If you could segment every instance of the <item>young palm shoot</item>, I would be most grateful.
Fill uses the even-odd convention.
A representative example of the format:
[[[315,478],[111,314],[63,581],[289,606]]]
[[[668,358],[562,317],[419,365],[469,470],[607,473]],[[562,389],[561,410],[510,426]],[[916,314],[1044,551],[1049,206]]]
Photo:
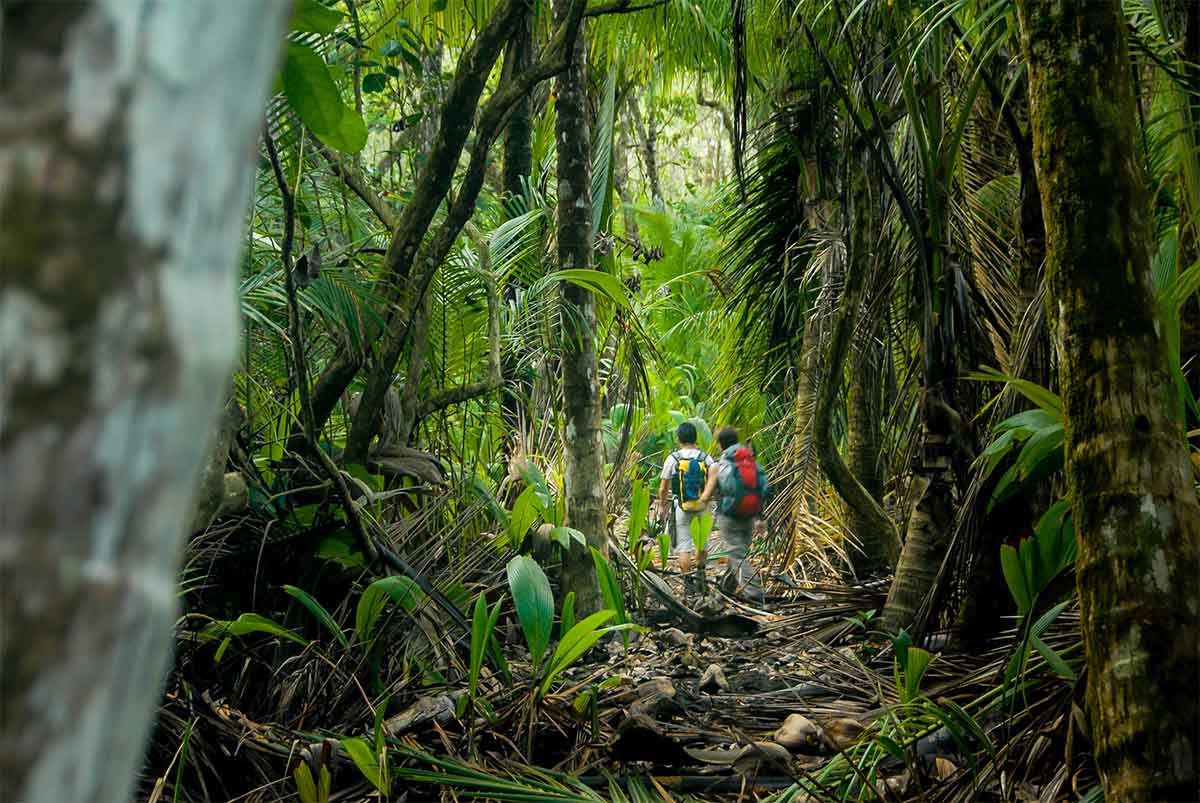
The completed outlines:
[[[698,587],[701,597],[707,594],[706,566],[707,560],[707,545],[713,525],[713,518],[710,512],[706,512],[702,515],[693,518],[690,524],[691,534],[696,553]]]

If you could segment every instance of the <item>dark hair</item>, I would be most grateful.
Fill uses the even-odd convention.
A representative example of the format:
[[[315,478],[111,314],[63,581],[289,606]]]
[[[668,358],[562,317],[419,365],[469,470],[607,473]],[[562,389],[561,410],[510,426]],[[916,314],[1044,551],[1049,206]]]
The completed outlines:
[[[719,444],[722,449],[727,449],[739,442],[739,434],[736,428],[732,427],[723,427],[717,434],[717,439]]]
[[[676,434],[678,441],[682,444],[695,444],[697,440],[697,431],[694,425],[688,422],[684,422],[679,425],[676,430]]]

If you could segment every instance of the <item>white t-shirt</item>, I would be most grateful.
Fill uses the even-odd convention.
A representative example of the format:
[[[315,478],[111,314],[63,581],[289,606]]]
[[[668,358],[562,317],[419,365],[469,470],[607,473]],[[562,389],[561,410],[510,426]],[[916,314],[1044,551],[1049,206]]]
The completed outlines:
[[[660,477],[661,479],[670,480],[674,478],[678,471],[678,460],[677,456],[686,459],[691,459],[698,458],[703,452],[699,449],[695,447],[685,447],[679,449],[668,456],[664,464]],[[710,467],[714,464],[712,456],[706,455],[706,465]]]

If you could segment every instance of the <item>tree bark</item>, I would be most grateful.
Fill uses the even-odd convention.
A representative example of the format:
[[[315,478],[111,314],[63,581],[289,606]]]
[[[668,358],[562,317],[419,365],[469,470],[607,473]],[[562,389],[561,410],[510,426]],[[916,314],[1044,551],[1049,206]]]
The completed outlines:
[[[526,93],[515,103],[507,125],[504,146],[504,194],[510,198],[522,195],[524,191],[523,182],[530,178],[532,167],[532,144],[533,126],[530,97]],[[504,68],[506,73],[517,74],[528,69],[532,62],[533,9],[531,3],[524,3],[523,9],[504,52]]]
[[[5,797],[27,803],[128,802],[170,651],[177,608],[176,569],[209,429],[225,400],[238,330],[234,291],[256,139],[287,16],[287,3],[186,3],[6,3],[0,11],[0,108],[0,262],[5,268],[0,293],[0,420],[3,424],[0,472],[0,770]]]
[[[599,376],[595,339],[596,303],[593,292],[565,281],[562,285],[561,339],[564,410],[563,446],[566,524],[584,533],[587,543],[607,555]],[[586,24],[581,24],[566,71],[557,80],[556,128],[558,185],[558,257],[560,269],[585,269],[592,268],[591,143],[587,112]],[[563,562],[563,584],[565,591],[575,591],[577,616],[585,616],[603,607],[590,551],[573,540]],[[570,11],[569,0],[555,0],[555,17],[564,18]]]
[[[1195,620],[1200,607],[1200,515],[1181,431],[1171,412],[1174,389],[1150,274],[1149,204],[1135,144],[1135,112],[1124,18],[1119,0],[1072,3],[1017,0],[1022,46],[1028,63],[1034,149],[1047,237],[1048,312],[1056,337],[1064,399],[1066,472],[1078,540],[1077,570],[1095,756],[1108,800],[1199,800],[1200,646]]]
[[[642,150],[645,170],[651,196],[654,206],[660,208],[664,205],[658,168],[657,151],[657,130],[654,118],[650,114],[648,120],[644,120],[637,99],[631,98],[629,104],[629,114],[634,126],[635,132]]]
[[[893,554],[899,551],[899,538],[894,525],[880,505],[846,464],[833,442],[832,415],[836,397],[842,386],[842,375],[864,293],[868,270],[871,264],[867,207],[869,203],[868,183],[864,166],[857,162],[851,166],[850,210],[851,222],[849,264],[837,316],[831,337],[826,372],[820,385],[814,418],[814,443],[821,468],[834,488],[859,519],[859,538],[879,545],[878,550],[871,546],[871,553],[882,552]]]
[[[848,439],[847,452],[849,467],[866,492],[882,507],[883,479],[880,461],[882,411],[880,398],[882,370],[881,319],[872,321],[851,373],[848,403]],[[858,507],[850,509],[850,523],[858,543],[858,550],[847,550],[857,574],[864,575],[887,568],[896,558],[888,555],[883,534],[877,530],[871,515],[864,515]]]

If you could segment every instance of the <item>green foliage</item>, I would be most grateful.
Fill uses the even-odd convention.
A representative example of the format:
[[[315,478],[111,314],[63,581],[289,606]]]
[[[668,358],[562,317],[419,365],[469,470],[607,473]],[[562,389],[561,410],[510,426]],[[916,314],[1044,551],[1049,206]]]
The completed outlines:
[[[385,753],[381,751],[377,753],[366,741],[360,738],[345,738],[340,741],[342,747],[362,774],[385,798],[390,793],[390,785],[388,767]]]
[[[264,633],[295,642],[305,647],[309,642],[294,631],[279,625],[267,618],[255,613],[243,613],[236,620],[212,621],[196,635],[200,641],[222,640],[215,655],[216,662],[221,660],[233,637],[240,637],[257,633]]]
[[[1001,546],[1001,563],[1006,582],[1021,615],[1027,615],[1034,609],[1039,594],[1063,571],[1074,564],[1077,550],[1069,502],[1061,499],[1050,507],[1036,525],[1033,537],[1022,540],[1016,549],[1006,544]]]
[[[709,537],[713,527],[713,516],[708,512],[704,512],[702,515],[693,517],[689,525],[693,542],[698,555],[703,554],[706,550]]]
[[[615,574],[609,561],[594,547],[589,547],[592,556],[601,593],[606,605],[615,615],[617,623],[624,625],[630,621],[626,611],[625,602],[620,583]],[[623,631],[622,635],[626,648],[628,648],[628,634]]]
[[[290,29],[297,32],[303,32],[327,35],[333,33],[344,19],[343,13],[336,9],[323,5],[315,0],[297,0],[293,7]]]
[[[671,544],[671,533],[667,531],[658,533],[657,538],[661,567],[665,570],[668,564]]]
[[[544,696],[559,675],[570,666],[599,640],[605,634],[614,630],[629,627],[625,624],[612,627],[600,627],[615,615],[613,610],[603,610],[592,614],[574,625],[559,642],[537,687],[536,695],[539,699]]]
[[[549,581],[536,561],[526,556],[516,556],[509,561],[506,568],[508,582],[518,617],[532,660],[535,674],[539,673],[540,667],[551,637],[554,617],[554,602]]]
[[[493,635],[504,597],[503,596],[488,610],[485,595],[481,593],[477,598],[473,611],[468,686],[468,698],[472,707],[476,698],[483,663],[488,649],[493,643]]]
[[[565,635],[575,624],[575,612],[574,607],[576,596],[574,590],[567,593],[562,605],[560,627],[560,639],[562,639]]]
[[[346,107],[323,58],[309,46],[290,41],[286,48],[281,80],[284,93],[289,103],[306,126],[320,139],[331,147],[343,152],[355,153],[366,145],[367,130],[361,117],[353,110]]]
[[[312,596],[300,588],[290,585],[284,585],[284,591],[297,600],[316,617],[319,622],[326,628],[343,647],[348,649],[350,645],[348,638],[329,612]]]
[[[328,803],[331,791],[331,774],[327,766],[321,765],[319,772],[319,777],[315,782],[309,766],[305,761],[300,761],[293,771],[293,777],[301,803]]]
[[[902,629],[899,634],[891,640],[895,654],[893,669],[895,682],[902,704],[914,703],[920,696],[920,686],[926,672],[934,657],[930,652],[912,645],[911,637]]]
[[[628,551],[633,554],[646,524],[650,503],[650,490],[640,477],[633,481],[630,500],[630,511],[628,529]]]
[[[382,578],[371,583],[360,597],[356,610],[355,625],[356,639],[365,649],[369,649],[374,635],[374,630],[388,600],[391,599],[409,614],[414,613],[425,599],[424,593],[411,578],[396,576]]]

